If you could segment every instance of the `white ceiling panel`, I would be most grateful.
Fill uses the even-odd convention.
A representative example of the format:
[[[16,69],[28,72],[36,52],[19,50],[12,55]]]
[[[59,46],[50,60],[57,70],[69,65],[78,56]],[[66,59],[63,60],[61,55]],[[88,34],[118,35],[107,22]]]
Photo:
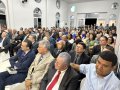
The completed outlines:
[[[102,0],[63,0],[69,3],[80,3],[85,2],[98,1],[104,1]]]

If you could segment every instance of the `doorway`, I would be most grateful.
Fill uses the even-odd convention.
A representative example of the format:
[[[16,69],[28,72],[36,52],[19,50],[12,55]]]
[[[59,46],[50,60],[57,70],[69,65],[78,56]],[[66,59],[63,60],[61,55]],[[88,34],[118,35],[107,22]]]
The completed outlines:
[[[58,28],[60,27],[60,13],[58,11],[56,14],[56,20],[55,27]]]
[[[89,25],[92,26],[90,25],[94,26],[97,22],[97,18],[88,18],[86,19],[85,20],[85,25]]]
[[[6,25],[6,15],[0,15],[0,24],[2,24]]]

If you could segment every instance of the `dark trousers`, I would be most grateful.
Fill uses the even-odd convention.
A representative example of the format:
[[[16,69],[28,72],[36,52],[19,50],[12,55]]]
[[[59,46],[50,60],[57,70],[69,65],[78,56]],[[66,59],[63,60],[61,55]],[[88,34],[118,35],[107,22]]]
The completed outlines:
[[[23,73],[11,74],[10,74],[6,71],[1,73],[0,74],[0,90],[5,90],[5,86],[7,85],[11,85],[16,83],[23,82],[25,79],[27,75],[28,74]]]

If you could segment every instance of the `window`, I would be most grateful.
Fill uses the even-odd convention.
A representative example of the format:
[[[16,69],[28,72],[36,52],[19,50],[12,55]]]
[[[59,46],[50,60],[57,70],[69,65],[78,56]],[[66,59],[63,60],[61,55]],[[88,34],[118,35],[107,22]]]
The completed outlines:
[[[41,28],[42,23],[41,25],[41,23],[42,13],[40,9],[39,8],[35,8],[34,11],[34,28]]]
[[[56,14],[56,26],[55,24],[56,28],[60,27],[60,13],[58,11]]]
[[[71,8],[71,12],[75,12],[76,8],[77,7],[73,6]]]

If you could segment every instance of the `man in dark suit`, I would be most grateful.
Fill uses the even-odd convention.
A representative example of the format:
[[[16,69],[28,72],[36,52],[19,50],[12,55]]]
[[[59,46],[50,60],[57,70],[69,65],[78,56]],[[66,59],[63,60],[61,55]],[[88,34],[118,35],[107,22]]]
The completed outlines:
[[[1,35],[0,42],[0,53],[3,52],[7,53],[9,49],[10,45],[10,40],[7,36],[7,32],[5,31],[3,31]]]
[[[12,55],[14,55],[14,52],[17,52],[20,49],[21,43],[23,41],[24,37],[25,37],[24,32],[22,30],[18,31],[18,35],[15,38],[11,44],[11,47],[10,47],[11,52],[13,52],[13,54]],[[12,51],[13,50],[13,51]]]
[[[29,39],[32,43],[32,49],[37,55],[38,51],[37,50],[38,46],[38,42],[36,42],[36,36],[31,34],[31,35],[28,36],[28,41]]]
[[[0,42],[0,63],[3,61],[8,59],[9,57],[10,59],[10,55],[8,51],[9,51],[10,44],[10,40],[7,36],[7,32],[5,31],[3,31],[1,35]]]
[[[86,47],[86,46],[83,42],[79,42],[76,46],[75,50],[70,51],[69,53],[70,53],[72,59],[71,60],[73,61],[70,61],[76,64],[80,64],[78,65],[83,64],[89,64],[90,62],[90,57],[85,53]],[[85,76],[83,73],[78,72],[79,75],[77,76],[79,79],[79,81],[83,79]]]
[[[72,48],[72,44],[68,42],[68,39],[66,35],[63,35],[62,38],[63,41],[65,41],[65,48],[64,46],[65,51],[69,52]]]
[[[96,55],[103,51],[103,49],[107,46],[109,46],[108,43],[108,38],[106,36],[102,36],[100,39],[100,45],[97,45],[93,47],[92,51],[92,55]],[[110,46],[111,48],[113,48],[114,51],[114,48]]]
[[[65,46],[65,42],[62,40],[59,41],[55,44],[57,44],[57,48],[56,48],[51,52],[54,57],[54,58],[58,58],[57,57],[60,53],[65,51],[64,46]]]
[[[79,42],[76,46],[75,50],[70,51],[69,53],[71,56],[71,62],[78,64],[89,64],[90,62],[90,57],[85,53],[86,47],[86,46],[83,42]]]
[[[55,62],[53,61],[50,66],[48,71],[42,80],[40,84],[40,90],[77,90],[78,84],[79,86],[78,79],[75,77],[78,75],[70,66],[70,61],[71,57],[67,52],[63,52],[59,54]],[[59,78],[58,76],[59,74]],[[57,78],[57,80],[55,79]],[[55,81],[56,80],[56,83]]]
[[[11,65],[10,69],[7,70],[7,71],[0,73],[0,90],[5,90],[5,86],[7,85],[11,85],[16,83],[24,81],[27,75],[28,69],[31,64],[33,61],[35,57],[35,55],[34,51],[30,50],[32,48],[32,44],[31,41],[27,40],[23,41],[22,40],[21,48],[17,53],[17,54],[9,59]]]

